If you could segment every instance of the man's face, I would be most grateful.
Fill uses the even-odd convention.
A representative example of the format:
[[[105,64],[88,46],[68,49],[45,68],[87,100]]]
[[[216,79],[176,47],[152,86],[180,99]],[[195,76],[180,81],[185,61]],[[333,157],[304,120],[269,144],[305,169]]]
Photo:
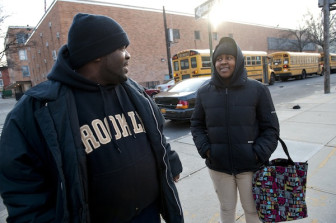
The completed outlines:
[[[102,63],[100,67],[100,74],[98,82],[99,83],[104,86],[105,85],[116,85],[123,82],[127,80],[127,76],[126,75],[128,72],[128,60],[130,59],[130,55],[127,51],[125,46],[122,47],[103,57],[102,58]]]
[[[225,79],[231,77],[234,71],[235,67],[236,60],[234,56],[230,55],[223,54],[221,55],[220,55],[216,58],[215,65],[216,70],[221,77]]]

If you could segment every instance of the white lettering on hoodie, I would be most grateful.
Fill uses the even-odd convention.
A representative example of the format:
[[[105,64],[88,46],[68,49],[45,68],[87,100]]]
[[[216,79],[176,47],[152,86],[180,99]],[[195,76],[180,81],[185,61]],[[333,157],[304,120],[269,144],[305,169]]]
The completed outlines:
[[[102,144],[106,144],[112,141],[111,132],[108,123],[108,119],[111,121],[115,135],[114,135],[116,140],[132,135],[130,128],[125,118],[124,114],[117,114],[113,116],[111,115],[104,119],[103,121],[99,119],[95,119],[88,125],[86,124],[80,127],[80,132],[82,141],[85,147],[85,150],[87,154],[91,153],[94,149],[98,149]],[[136,134],[146,132],[140,117],[136,112],[131,111],[126,114],[130,117],[132,124],[133,132]],[[136,118],[137,116],[140,122],[138,122]]]

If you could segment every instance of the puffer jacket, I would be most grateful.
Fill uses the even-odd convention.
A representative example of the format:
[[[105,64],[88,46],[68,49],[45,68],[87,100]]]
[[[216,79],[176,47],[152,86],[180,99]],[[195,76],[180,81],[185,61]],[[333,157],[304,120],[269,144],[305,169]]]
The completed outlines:
[[[268,160],[276,148],[279,134],[279,123],[268,87],[255,80],[248,79],[246,71],[244,67],[244,58],[240,49],[237,44],[237,53],[235,69],[229,84],[215,71],[213,74],[209,83],[198,90],[195,108],[191,120],[191,130],[194,142],[201,157],[206,159],[206,164],[210,169],[231,174],[237,174],[258,169],[262,164]],[[206,152],[210,149],[210,157],[207,157]]]
[[[86,166],[86,154],[82,144],[80,136],[76,105],[72,91],[68,86],[56,81],[48,80],[27,91],[8,115],[6,119],[0,141],[0,192],[8,212],[7,222],[64,222],[83,223],[90,222],[88,203],[88,176]],[[160,183],[160,211],[167,223],[184,223],[183,214],[176,187],[172,178],[182,172],[182,165],[176,152],[172,151],[162,132],[164,119],[154,102],[145,94],[144,89],[129,78],[128,80],[122,84],[127,93],[141,117],[151,144],[158,167]]]

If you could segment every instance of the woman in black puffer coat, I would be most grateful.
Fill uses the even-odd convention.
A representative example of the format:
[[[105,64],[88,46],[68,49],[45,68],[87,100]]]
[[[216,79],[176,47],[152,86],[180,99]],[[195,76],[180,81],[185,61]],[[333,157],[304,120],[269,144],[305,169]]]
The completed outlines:
[[[246,222],[259,222],[252,194],[252,181],[253,171],[257,170],[262,164],[268,160],[276,148],[279,134],[279,123],[268,87],[255,80],[248,79],[246,70],[244,66],[244,58],[241,50],[232,38],[225,37],[220,40],[213,54],[213,62],[215,69],[210,82],[206,85],[199,89],[194,112],[191,119],[191,130],[194,142],[201,157],[206,159],[206,163],[221,205],[221,222],[235,222],[235,211],[237,200],[237,189],[239,192],[241,201],[246,217]]]

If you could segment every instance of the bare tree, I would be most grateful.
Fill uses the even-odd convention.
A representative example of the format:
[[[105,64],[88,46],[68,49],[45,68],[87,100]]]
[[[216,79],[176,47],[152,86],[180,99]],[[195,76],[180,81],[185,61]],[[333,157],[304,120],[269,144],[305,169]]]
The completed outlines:
[[[316,19],[313,14],[311,12],[307,12],[305,23],[307,27],[307,36],[310,41],[311,42],[319,46],[323,49],[324,49],[324,39],[323,26],[324,28],[323,21],[323,17],[322,12],[320,14]],[[333,43],[336,43],[336,35],[335,37],[336,31],[336,14],[334,14],[336,13],[330,14],[330,28],[329,26],[330,34],[330,45],[333,45]]]
[[[4,54],[11,55],[19,53],[20,50],[23,50],[29,47],[35,47],[36,43],[35,41],[30,41],[29,44],[26,44],[26,41],[29,37],[33,29],[32,27],[26,26],[28,27],[23,27],[13,28],[14,30],[10,28],[9,28],[5,38],[6,44],[5,42],[4,49]],[[14,62],[16,61],[7,58],[7,64],[8,68],[19,70],[22,69]]]
[[[4,39],[5,37],[5,31],[3,29],[3,24],[6,18],[10,16],[9,15],[5,15],[3,12],[3,8],[1,4],[0,6],[0,39]],[[5,62],[4,63],[3,59],[5,55],[5,49],[2,49],[2,47],[0,47],[0,66],[3,66]]]
[[[293,51],[303,52],[305,48],[308,48],[311,43],[308,33],[308,29],[307,27],[303,25],[298,25],[300,26],[296,29],[288,29],[283,33],[286,33],[282,36],[287,39],[287,43],[286,43],[292,50]]]

